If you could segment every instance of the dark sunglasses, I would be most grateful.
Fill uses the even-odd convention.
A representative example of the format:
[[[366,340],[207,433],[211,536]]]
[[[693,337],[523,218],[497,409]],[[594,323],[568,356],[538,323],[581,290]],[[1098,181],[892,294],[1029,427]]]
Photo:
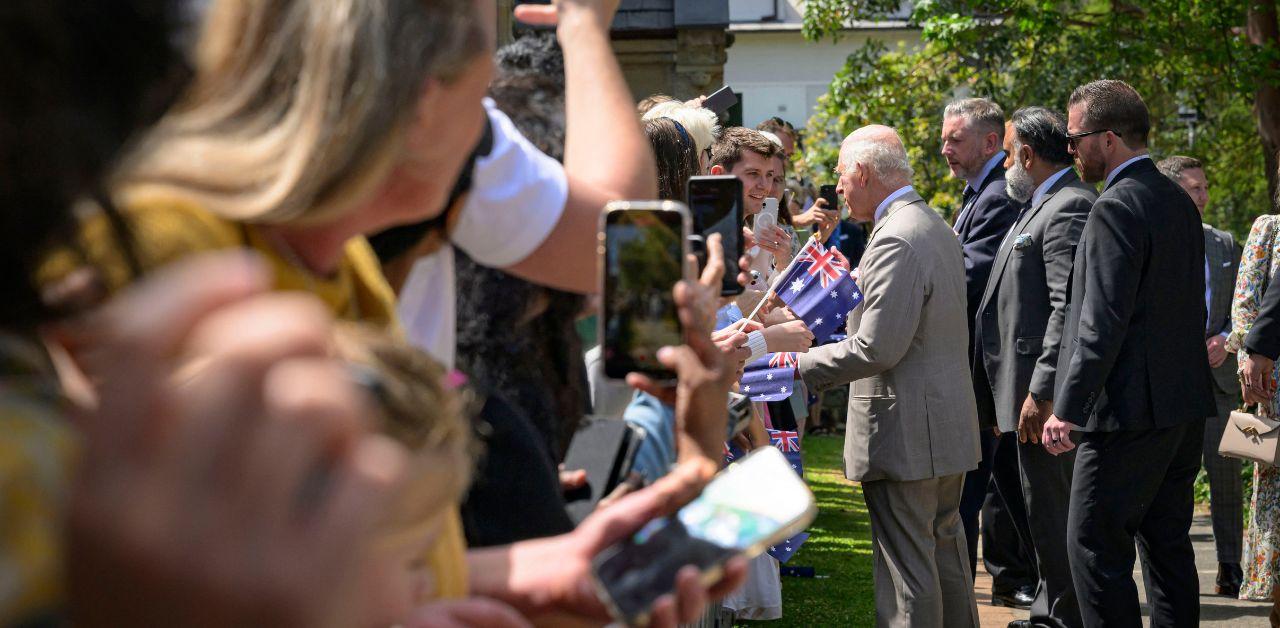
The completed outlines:
[[[1110,129],[1096,129],[1098,130],[1089,131],[1073,134],[1068,134],[1066,138],[1068,146],[1072,149],[1075,149],[1078,145],[1079,140],[1085,137],[1101,133],[1110,132],[1114,133],[1118,137],[1122,137],[1122,134]]]

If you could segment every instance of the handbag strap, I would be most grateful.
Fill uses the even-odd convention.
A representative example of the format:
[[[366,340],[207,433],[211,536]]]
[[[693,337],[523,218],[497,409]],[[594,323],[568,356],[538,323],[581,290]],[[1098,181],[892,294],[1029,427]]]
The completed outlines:
[[[1256,408],[1256,410],[1253,414],[1267,418],[1273,419],[1277,418],[1271,415],[1270,408],[1270,404],[1250,404],[1242,402],[1238,411],[1245,413],[1249,413],[1250,408]]]

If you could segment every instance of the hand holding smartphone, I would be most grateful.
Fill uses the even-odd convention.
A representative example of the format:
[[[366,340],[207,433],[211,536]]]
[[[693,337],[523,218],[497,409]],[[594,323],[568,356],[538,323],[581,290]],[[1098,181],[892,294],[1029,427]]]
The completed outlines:
[[[592,563],[599,594],[616,618],[631,625],[643,626],[647,623],[649,610],[659,597],[673,590],[677,574],[685,565],[693,565],[702,572],[704,583],[714,582],[720,577],[723,564],[734,556],[754,557],[771,545],[791,536],[805,528],[816,514],[813,495],[776,448],[766,447],[757,450],[723,471],[703,490],[702,494],[670,517],[652,521],[629,538],[601,552]]]
[[[731,296],[740,294],[744,288],[738,281],[739,261],[743,253],[742,227],[744,222],[743,207],[743,190],[741,181],[734,175],[693,176],[687,181],[686,193],[693,221],[693,228],[705,241],[714,233],[720,233],[724,255],[725,268],[720,296]]]

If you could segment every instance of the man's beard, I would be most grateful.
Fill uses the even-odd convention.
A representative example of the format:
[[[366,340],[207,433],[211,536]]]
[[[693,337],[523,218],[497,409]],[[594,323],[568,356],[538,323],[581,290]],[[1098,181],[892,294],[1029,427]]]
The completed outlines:
[[[1034,193],[1035,183],[1031,176],[1025,169],[1020,162],[1016,162],[1006,171],[1006,191],[1010,198],[1020,203],[1025,203],[1029,201]]]
[[[1077,151],[1075,160],[1077,168],[1079,171],[1081,180],[1087,183],[1098,183],[1106,179],[1105,166],[1105,160],[1101,158],[1100,151],[1096,151],[1094,155],[1090,155],[1087,159],[1084,153]]]

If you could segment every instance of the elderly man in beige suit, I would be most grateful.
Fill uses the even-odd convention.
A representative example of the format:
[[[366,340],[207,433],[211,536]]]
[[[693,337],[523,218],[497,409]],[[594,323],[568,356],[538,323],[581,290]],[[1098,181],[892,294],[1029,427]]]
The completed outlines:
[[[958,511],[964,474],[976,466],[980,457],[976,408],[967,356],[966,290],[962,252],[952,230],[910,186],[912,172],[901,140],[892,128],[869,125],[846,137],[840,150],[838,188],[855,219],[875,222],[860,268],[859,284],[866,299],[848,315],[848,339],[800,354],[798,369],[806,384],[817,390],[850,383],[844,455],[846,478],[861,482],[871,521],[874,547],[877,626],[963,627],[979,625],[965,538]]]

